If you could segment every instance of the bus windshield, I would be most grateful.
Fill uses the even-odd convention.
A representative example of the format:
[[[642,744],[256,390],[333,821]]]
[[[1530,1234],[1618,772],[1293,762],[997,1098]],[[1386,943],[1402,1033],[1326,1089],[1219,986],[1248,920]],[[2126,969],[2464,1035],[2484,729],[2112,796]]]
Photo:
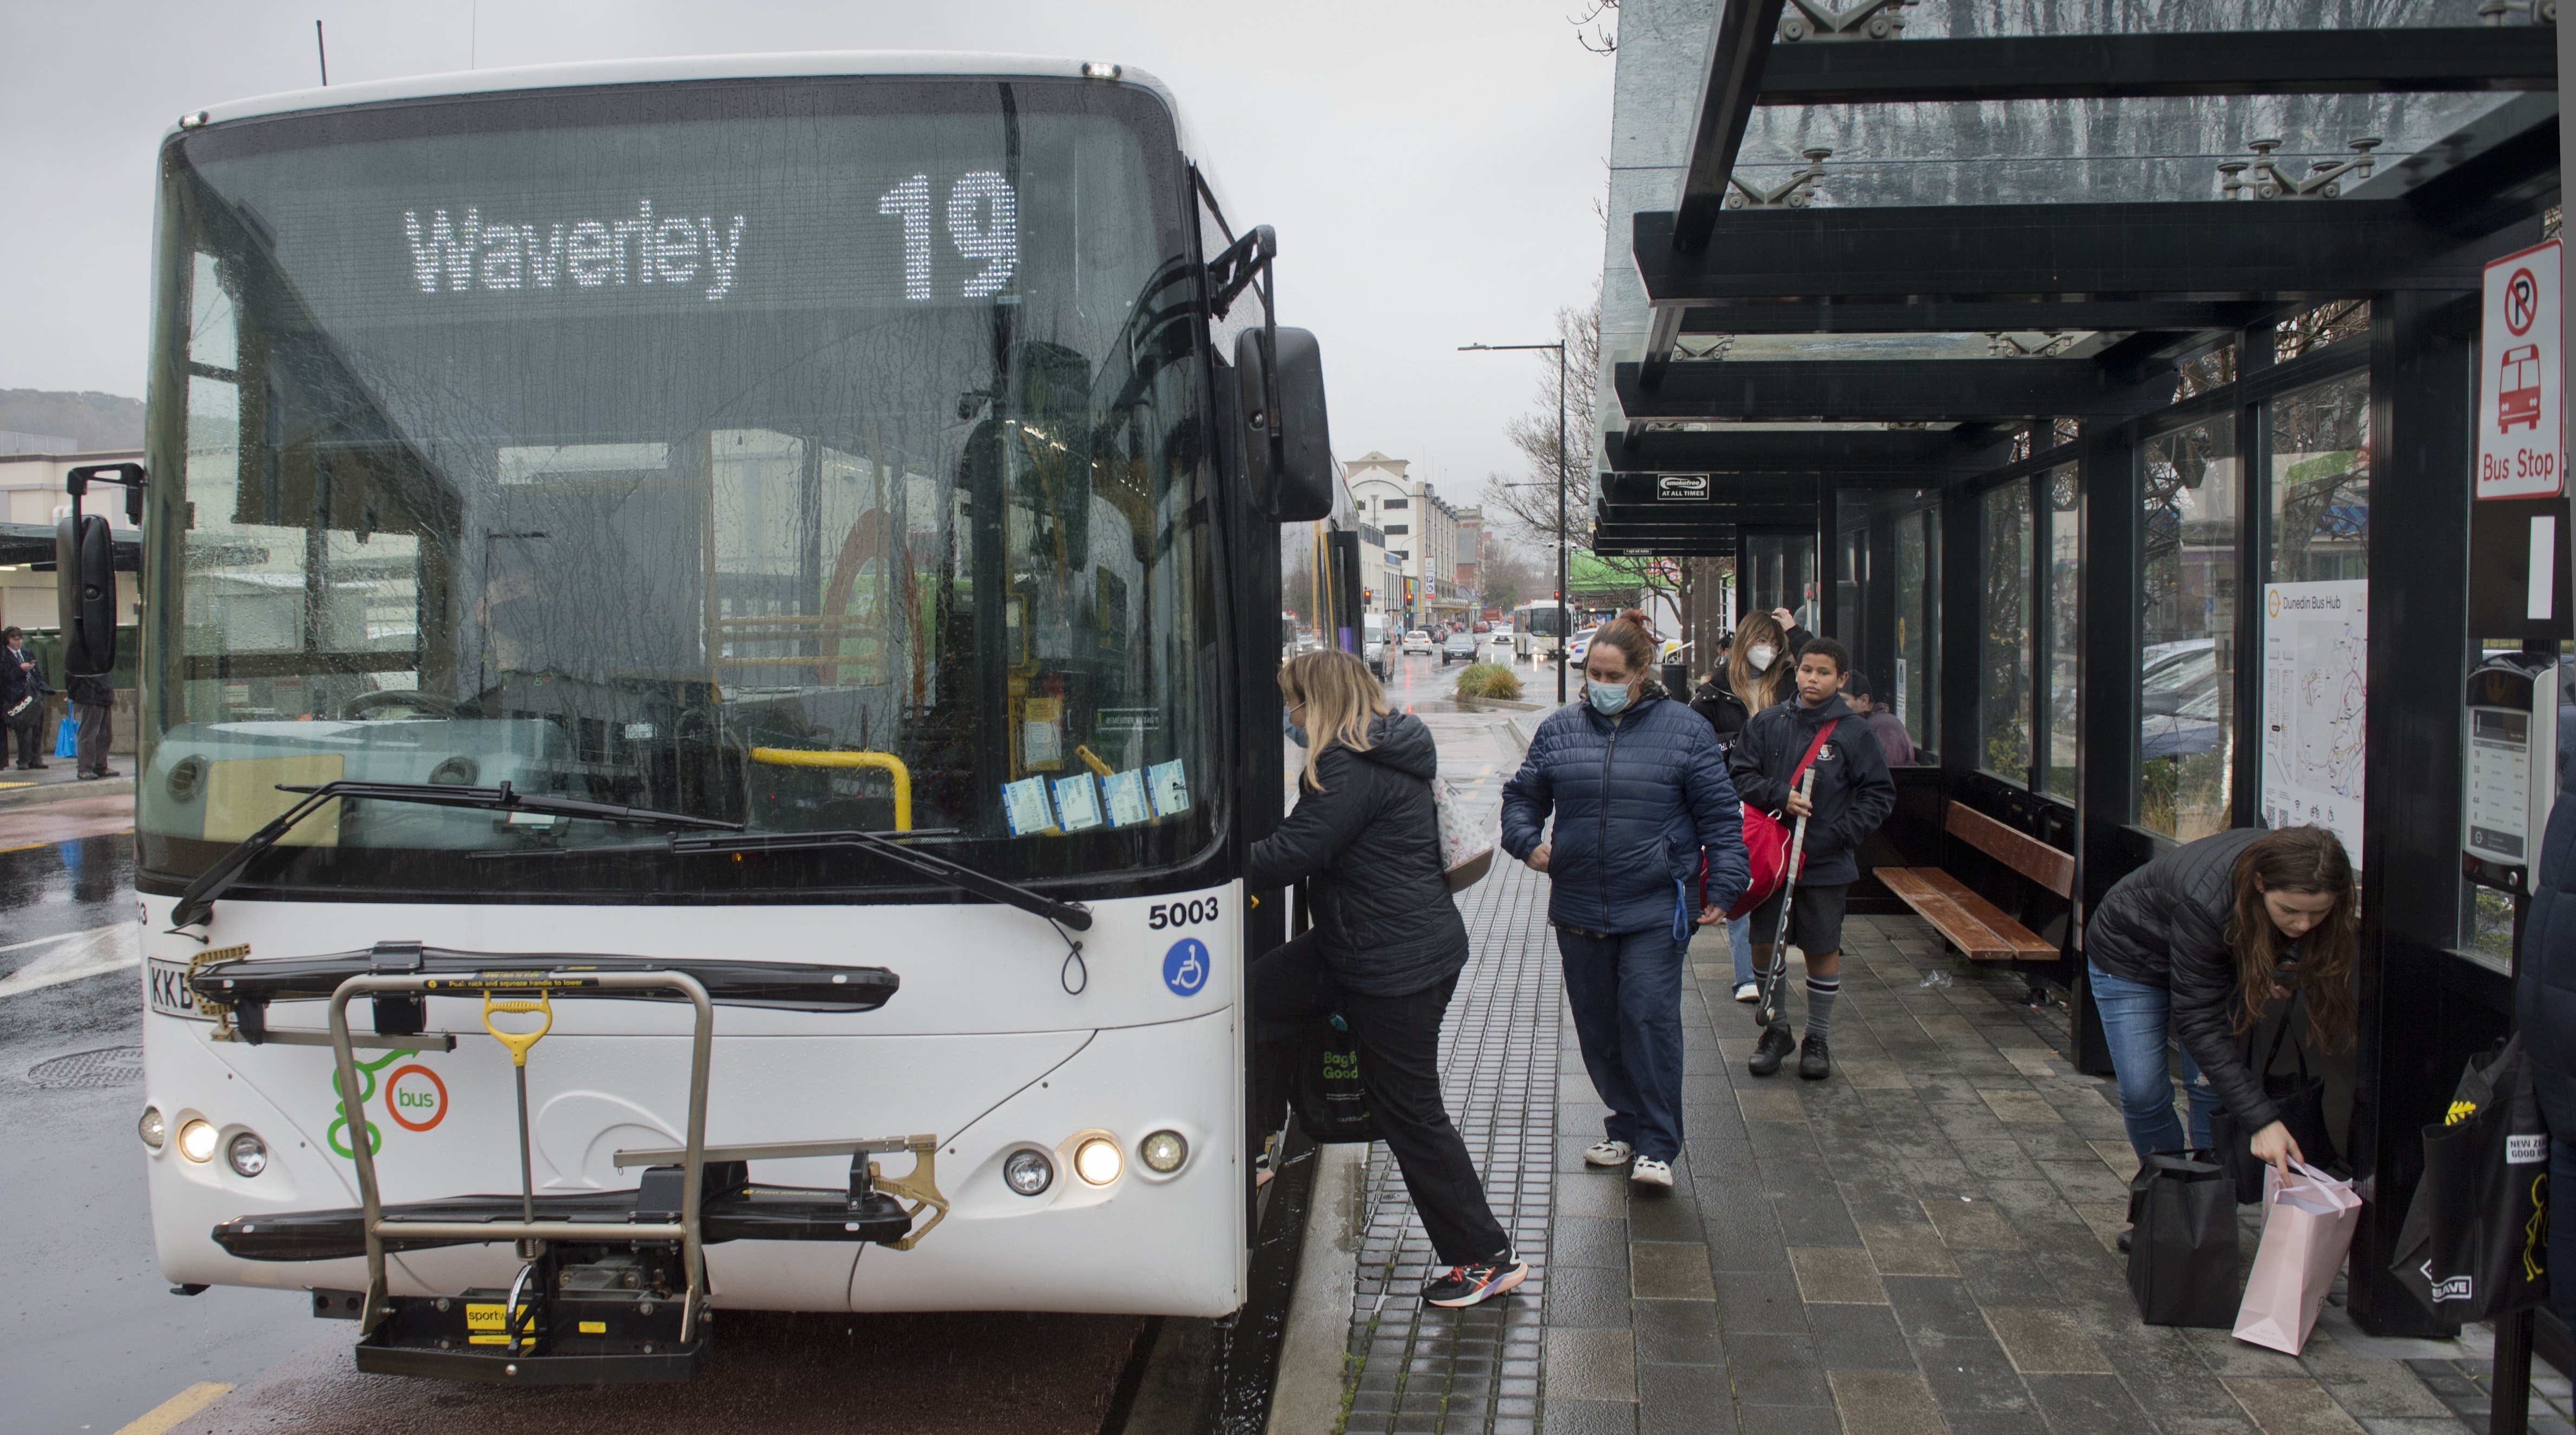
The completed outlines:
[[[295,799],[276,785],[344,779],[496,785],[741,821],[755,831],[919,830],[951,857],[1015,881],[1162,870],[1212,850],[1214,612],[1189,207],[1172,119],[1149,91],[1063,79],[852,79],[706,82],[506,94],[252,119],[180,135],[165,152],[139,841],[147,883],[183,880]],[[638,829],[359,801],[307,821],[241,885],[484,896],[885,890],[912,879],[843,850],[718,860],[637,853]]]

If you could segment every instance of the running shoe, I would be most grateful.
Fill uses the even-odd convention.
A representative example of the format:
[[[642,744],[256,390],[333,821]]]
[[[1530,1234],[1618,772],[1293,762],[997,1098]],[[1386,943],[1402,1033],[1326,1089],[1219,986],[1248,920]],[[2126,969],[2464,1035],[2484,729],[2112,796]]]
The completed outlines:
[[[1587,1165],[1597,1167],[1616,1167],[1627,1164],[1633,1153],[1632,1145],[1623,1141],[1605,1139],[1587,1148],[1584,1153],[1584,1159]]]
[[[1635,1186],[1669,1189],[1674,1185],[1674,1180],[1669,1162],[1641,1157],[1635,1161],[1630,1173],[1630,1180]]]
[[[1775,1074],[1786,1057],[1796,1050],[1796,1043],[1785,1027],[1765,1027],[1756,1049],[1748,1060],[1747,1069],[1753,1076],[1766,1077]]]
[[[1423,1297],[1425,1305],[1447,1308],[1469,1307],[1511,1291],[1527,1277],[1529,1267],[1506,1254],[1500,1261],[1456,1266],[1424,1286]]]
[[[1747,981],[1737,985],[1734,991],[1734,1001],[1741,1003],[1753,1003],[1759,1000],[1760,991],[1758,982]]]

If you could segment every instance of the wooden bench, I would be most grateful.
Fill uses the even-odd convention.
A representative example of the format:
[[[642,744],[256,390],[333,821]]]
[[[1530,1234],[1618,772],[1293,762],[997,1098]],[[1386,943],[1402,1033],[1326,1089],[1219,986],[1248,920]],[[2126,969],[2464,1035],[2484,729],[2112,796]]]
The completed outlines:
[[[2059,953],[2058,946],[2038,936],[1939,867],[1879,867],[1872,872],[1894,894],[1972,961],[2053,960]],[[2074,857],[1955,801],[1948,803],[1943,825],[1946,835],[1964,842],[2060,898],[2071,900],[2074,878]]]

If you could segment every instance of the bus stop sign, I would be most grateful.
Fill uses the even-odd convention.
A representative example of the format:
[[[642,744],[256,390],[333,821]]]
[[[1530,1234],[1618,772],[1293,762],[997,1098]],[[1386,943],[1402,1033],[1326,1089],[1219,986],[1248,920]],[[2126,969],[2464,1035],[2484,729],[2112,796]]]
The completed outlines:
[[[2481,499],[2557,496],[2563,492],[2562,243],[2553,240],[2485,265],[2479,372],[2478,464],[2475,493]]]

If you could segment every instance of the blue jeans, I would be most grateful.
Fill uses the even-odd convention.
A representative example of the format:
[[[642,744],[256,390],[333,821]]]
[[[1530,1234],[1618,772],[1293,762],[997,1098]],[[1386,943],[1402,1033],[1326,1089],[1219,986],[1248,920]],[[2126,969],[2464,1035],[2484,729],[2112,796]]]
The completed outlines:
[[[2168,989],[2115,976],[2088,962],[2091,998],[2099,1017],[2116,1075],[2127,1134],[2142,1163],[2151,1152],[2184,1150],[2184,1132],[2173,1105],[2173,1083],[2167,1060],[2171,999]],[[2221,1105],[2186,1049],[2179,1060],[2190,1108],[2191,1148],[2210,1147],[2210,1118]]]
[[[1596,937],[1560,927],[1557,931],[1568,1001],[1587,1073],[1609,1112],[1605,1125],[1606,1138],[1629,1143],[1640,1157],[1671,1163],[1682,1147],[1683,1036],[1680,1015],[1680,978],[1687,944],[1661,929]]]
[[[1754,980],[1750,938],[1750,915],[1728,921],[1726,925],[1732,952],[1735,986],[1740,987]]]

